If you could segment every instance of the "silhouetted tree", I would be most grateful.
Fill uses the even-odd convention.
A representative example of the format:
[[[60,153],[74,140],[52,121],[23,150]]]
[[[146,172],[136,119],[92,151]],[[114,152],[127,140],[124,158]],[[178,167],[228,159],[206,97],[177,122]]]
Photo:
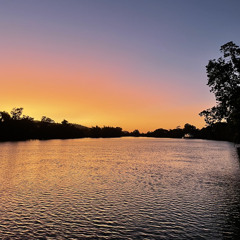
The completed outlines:
[[[64,119],[61,123],[64,125],[66,125],[70,123],[68,121]]]
[[[161,128],[157,129],[152,133],[153,138],[154,137],[158,137],[162,138],[169,137],[169,131],[165,129]]]
[[[180,126],[178,126],[174,129],[172,129],[168,131],[168,133],[169,137],[174,138],[182,138],[184,134],[183,133],[183,129],[180,128]]]
[[[55,123],[55,121],[48,117],[44,116],[41,118],[41,122],[48,123]]]
[[[204,116],[207,124],[209,125],[213,124],[217,122],[226,122],[232,125],[235,129],[236,133],[236,137],[239,142],[240,122],[240,49],[237,45],[232,42],[229,42],[222,46],[220,50],[223,54],[223,56],[217,59],[210,60],[207,66],[206,65],[208,80],[208,86],[210,87],[210,91],[214,93],[216,98],[216,106],[205,110],[200,113],[200,116]]]
[[[21,119],[22,111],[23,113],[23,108],[13,108],[11,112],[10,112],[12,116],[12,119],[15,120],[20,120]]]
[[[23,115],[22,120],[29,121],[34,121],[34,118],[31,117],[27,115]]]
[[[216,98],[217,105],[210,109],[205,110],[199,114],[205,117],[207,124],[210,124],[224,120],[227,121],[229,120],[233,112],[235,112],[238,107],[239,99],[240,95],[239,94],[240,80],[239,76],[240,72],[240,48],[232,42],[229,42],[221,47],[220,51],[223,53],[223,57],[221,57],[217,60],[214,59],[209,61],[208,65],[206,66],[207,70],[208,78],[208,84],[206,84],[210,86],[210,91],[214,93]]]
[[[138,129],[137,129],[133,131],[132,134],[133,136],[138,137],[140,136],[140,133]]]
[[[187,122],[184,126],[183,132],[186,134],[188,133],[193,134],[196,132],[196,127],[195,126],[188,123]]]
[[[98,138],[102,136],[101,135],[102,129],[98,126],[94,127],[92,127],[90,131],[90,136],[94,138]]]
[[[4,111],[0,112],[0,123],[3,122],[8,122],[11,118],[10,114]]]
[[[118,127],[114,128],[116,127],[103,127],[101,130],[101,136],[104,137],[118,137],[122,136],[122,128]]]

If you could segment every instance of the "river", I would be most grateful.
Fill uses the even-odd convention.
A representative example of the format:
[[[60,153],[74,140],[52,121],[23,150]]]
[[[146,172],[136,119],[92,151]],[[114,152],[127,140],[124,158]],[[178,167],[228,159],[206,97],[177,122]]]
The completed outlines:
[[[111,139],[86,139],[12,142],[0,143],[0,239],[236,239],[240,234],[240,170],[238,156],[233,144],[228,142],[187,139],[125,138]]]

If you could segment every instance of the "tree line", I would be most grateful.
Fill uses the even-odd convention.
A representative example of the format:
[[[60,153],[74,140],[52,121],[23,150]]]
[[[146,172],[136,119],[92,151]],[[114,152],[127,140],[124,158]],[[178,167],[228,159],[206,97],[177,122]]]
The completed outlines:
[[[13,108],[11,112],[9,113],[5,111],[0,111],[0,141],[14,141],[34,139],[38,139],[42,140],[47,139],[57,139],[80,138],[86,137],[97,138],[123,137],[124,136],[165,138],[181,138],[187,135],[193,138],[211,139],[233,141],[231,137],[234,134],[228,134],[233,131],[227,123],[216,123],[201,129],[198,129],[193,125],[186,123],[183,128],[178,127],[174,129],[169,130],[161,128],[157,129],[153,132],[141,133],[137,129],[132,132],[124,131],[119,127],[112,127],[106,126],[102,127],[96,126],[90,128],[77,124],[69,123],[65,118],[61,123],[57,123],[49,117],[43,116],[40,121],[35,120],[31,117],[23,114],[23,108]]]
[[[0,111],[0,141],[13,141],[33,139],[42,139],[40,140],[49,139],[66,139],[71,138],[94,137],[122,137],[122,129],[119,127],[105,127],[101,128],[97,126],[90,128],[82,126],[77,124],[73,124],[64,119],[61,123],[55,123],[55,121],[48,117],[44,116],[41,119],[41,121],[37,121],[33,118],[29,116],[23,115],[23,108],[13,108],[13,110],[9,113],[5,111]]]
[[[200,114],[200,116],[204,116],[206,124],[211,127],[212,126],[221,124],[225,124],[227,133],[226,133],[232,141],[236,142],[240,142],[240,48],[236,44],[231,41],[221,46],[220,51],[223,55],[217,59],[210,60],[206,68],[207,73],[208,81],[207,85],[210,87],[210,91],[214,93],[216,100],[216,105],[209,109],[204,110]]]

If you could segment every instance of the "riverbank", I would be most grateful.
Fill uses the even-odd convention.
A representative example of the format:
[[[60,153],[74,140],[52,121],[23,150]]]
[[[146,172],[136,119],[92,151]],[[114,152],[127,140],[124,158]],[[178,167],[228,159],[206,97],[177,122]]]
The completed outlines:
[[[88,127],[77,124],[70,123],[64,119],[61,123],[57,123],[53,120],[45,116],[42,117],[41,121],[35,120],[31,117],[22,114],[23,108],[15,108],[9,113],[4,111],[0,111],[0,141],[15,141],[37,139],[41,140],[54,139],[69,139],[89,137],[92,138],[109,138],[127,136],[139,137],[140,136],[144,137],[167,138],[181,138],[184,136],[191,136],[192,138],[199,139],[218,140],[234,142],[240,143],[240,138],[238,135],[238,131],[231,125],[227,123],[219,122],[203,128],[202,129],[198,129],[193,125],[186,123],[183,128],[178,127],[174,129],[167,129],[159,128],[153,131],[149,131],[146,133],[142,133],[137,129],[131,132],[123,130],[121,127],[113,127],[107,126],[101,127],[97,126],[93,127]]]

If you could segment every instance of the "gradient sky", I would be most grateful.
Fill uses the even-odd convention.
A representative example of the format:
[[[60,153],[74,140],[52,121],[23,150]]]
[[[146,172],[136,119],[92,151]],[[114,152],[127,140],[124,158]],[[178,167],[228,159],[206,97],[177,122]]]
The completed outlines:
[[[119,126],[128,131],[138,129],[143,132],[152,131],[158,128],[164,128],[169,129],[189,123],[201,128],[205,124],[202,118],[198,116],[199,112],[214,105],[216,100],[206,84],[207,80],[205,67],[209,60],[220,56],[219,47],[231,40],[240,46],[240,0],[101,0],[0,0],[0,111],[6,111],[10,112],[13,107],[24,107],[24,114],[34,117],[38,121],[43,115],[60,122],[64,119],[87,126]]]

